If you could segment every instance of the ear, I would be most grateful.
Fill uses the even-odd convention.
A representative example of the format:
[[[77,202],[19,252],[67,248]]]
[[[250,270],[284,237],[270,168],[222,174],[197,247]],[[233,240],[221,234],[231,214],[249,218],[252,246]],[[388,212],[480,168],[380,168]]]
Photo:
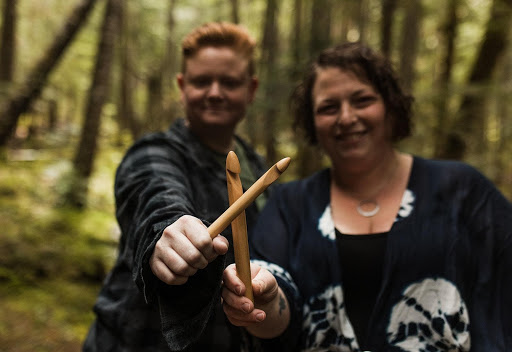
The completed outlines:
[[[180,97],[182,102],[183,102],[185,97],[184,96],[184,87],[185,83],[184,81],[184,77],[182,73],[178,73],[176,76],[177,83],[180,90]]]
[[[179,88],[180,88],[181,91],[183,91],[184,83],[184,77],[182,73],[178,73],[176,76],[177,83]]]
[[[254,76],[250,78],[249,87],[249,94],[248,99],[249,103],[252,103],[254,101],[257,89],[259,85],[259,81],[257,77],[255,76]]]

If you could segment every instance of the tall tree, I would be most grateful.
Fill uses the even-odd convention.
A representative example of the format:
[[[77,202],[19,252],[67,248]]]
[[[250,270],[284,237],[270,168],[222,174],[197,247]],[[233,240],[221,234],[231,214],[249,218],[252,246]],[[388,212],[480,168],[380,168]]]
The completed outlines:
[[[382,0],[381,11],[381,18],[382,16],[381,25],[381,50],[384,55],[389,58],[391,55],[392,38],[393,30],[394,17],[397,6],[397,0]]]
[[[311,25],[310,50],[309,54],[311,58],[316,56],[320,51],[328,47],[331,43],[331,0],[317,0],[313,2],[311,17]]]
[[[164,77],[164,86],[172,86],[175,81],[175,75],[178,69],[177,67],[178,59],[177,61],[179,51],[178,46],[175,40],[175,26],[176,28],[175,9],[177,0],[168,0],[167,17],[167,25],[166,46],[161,64],[161,73]]]
[[[163,126],[163,89],[162,76],[160,71],[155,69],[150,72],[146,83],[147,90],[146,113],[146,123],[149,131],[159,131]]]
[[[49,74],[57,65],[59,61],[90,13],[96,0],[82,0],[71,13],[60,30],[56,35],[54,41],[29,73],[19,90],[14,93],[0,108],[0,141],[0,147],[5,146],[15,129],[17,125],[20,115],[28,110],[32,101],[38,97],[44,85]]]
[[[491,12],[481,44],[477,52],[475,61],[469,75],[467,86],[474,88],[465,93],[460,104],[459,113],[453,127],[452,126],[444,141],[440,157],[462,159],[469,150],[473,151],[480,145],[483,135],[470,139],[475,142],[469,143],[469,136],[475,135],[475,133],[484,131],[484,124],[488,87],[494,71],[507,47],[507,41],[512,13],[512,0],[493,0],[491,7]]]
[[[309,60],[313,60],[320,52],[331,44],[331,4],[330,0],[321,0],[319,1],[314,1],[311,10],[311,24],[310,31],[309,54],[310,55]],[[318,148],[310,146],[303,138],[298,143],[298,154],[296,158],[298,165],[297,169],[300,177],[304,177],[309,175],[320,168],[322,164],[322,160],[320,152]]]
[[[109,94],[112,60],[113,61],[115,43],[118,33],[120,9],[120,5],[123,0],[108,0],[102,25],[91,85],[88,92],[88,99],[82,128],[80,141],[74,157],[73,164],[74,175],[70,188],[66,196],[66,200],[69,204],[77,207],[81,207],[85,206],[89,178],[92,172],[94,160],[97,150],[97,141],[99,133],[102,109],[105,102]]]
[[[412,91],[415,78],[415,66],[418,49],[419,37],[422,15],[422,9],[421,0],[411,0],[406,2],[405,13],[405,18],[402,32],[400,56],[400,76],[404,86],[407,91]]]
[[[0,49],[0,87],[5,82],[10,82],[13,80],[16,49],[16,25],[17,19],[16,12],[17,0],[4,0],[3,19],[2,23],[3,23],[1,36]]]
[[[368,13],[368,5],[366,0],[359,0],[357,3],[357,7],[356,9],[358,26],[359,36],[359,41],[364,42],[366,42],[367,37]]]
[[[509,191],[512,191],[512,167],[510,161],[510,152],[512,149],[512,122],[511,124],[512,108],[510,102],[512,95],[512,91],[504,89],[497,94],[495,99],[497,107],[497,116],[498,122],[497,131],[499,134],[496,151],[494,157],[496,161],[495,169],[497,170],[495,178],[499,184],[508,186]],[[512,81],[512,48],[509,46],[506,58],[503,62],[499,76],[498,83],[501,87],[508,87]]]
[[[132,53],[133,48],[131,44],[131,39],[128,25],[130,18],[129,8],[128,7],[129,3],[122,1],[120,4],[119,25],[120,31],[119,36],[120,82],[119,86],[120,92],[118,107],[118,119],[121,129],[128,129],[134,140],[141,136],[141,127],[135,111],[133,95],[134,89]]]
[[[167,127],[169,122],[167,118],[168,112],[165,111],[173,108],[164,106],[164,95],[166,92],[166,83],[174,79],[174,75],[176,71],[176,44],[174,40],[174,33],[175,21],[174,14],[175,0],[168,1],[167,20],[167,32],[165,46],[162,57],[159,64],[151,71],[147,79],[147,85],[148,95],[146,107],[146,113],[147,123],[150,131],[157,131]],[[172,87],[172,84],[167,85]]]
[[[240,22],[239,7],[239,1],[237,0],[230,0],[231,8],[231,20],[232,22],[237,24]]]
[[[304,0],[294,0],[293,32],[290,38],[291,40],[290,46],[292,53],[292,62],[290,74],[290,78],[292,82],[298,82],[302,76],[305,65],[304,54],[304,50],[305,34],[303,30],[304,16],[303,12]],[[297,171],[297,176],[301,178],[306,176],[311,172],[310,167],[309,158],[312,154],[310,147],[307,143],[305,137],[302,133],[298,133],[295,142],[297,146],[297,153],[293,164]]]
[[[434,137],[434,156],[440,156],[444,135],[445,128],[448,123],[448,118],[447,105],[451,95],[449,88],[451,81],[454,59],[456,38],[458,21],[457,12],[459,0],[449,0],[447,3],[446,17],[440,28],[441,55],[440,64],[440,74],[437,83],[437,92],[435,104],[436,116],[436,123]]]
[[[276,94],[277,90],[278,78],[277,60],[278,54],[278,26],[277,22],[278,14],[278,4],[277,0],[267,0],[267,5],[265,13],[265,18],[263,32],[261,61],[261,65],[264,81],[264,96],[265,106],[263,110],[264,132],[264,141],[266,152],[266,157],[269,162],[275,160],[277,156],[275,139],[276,121],[278,110],[278,100]]]
[[[304,34],[302,30],[303,26],[303,0],[294,0],[293,22],[292,23],[293,25],[290,37],[291,41],[290,45],[292,54],[292,63],[290,66],[290,78],[293,83],[298,80],[303,69],[304,65]]]

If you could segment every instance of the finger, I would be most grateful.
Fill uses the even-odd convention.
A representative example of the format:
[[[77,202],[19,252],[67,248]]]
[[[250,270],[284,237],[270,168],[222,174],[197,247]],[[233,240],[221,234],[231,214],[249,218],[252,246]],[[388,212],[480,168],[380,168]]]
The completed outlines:
[[[196,218],[192,218],[186,222],[186,226],[183,227],[183,233],[193,245],[202,255],[208,263],[216,259],[219,254],[214,247],[214,243],[207,230],[207,228],[200,220]],[[221,248],[225,246],[218,240],[222,241],[222,239],[217,239],[218,244]]]
[[[209,261],[203,256],[201,252],[191,241],[187,233],[195,233],[197,228],[204,230],[204,226],[199,219],[189,216],[183,216],[176,221],[176,222],[164,229],[161,239],[156,244],[161,246],[155,250],[160,250],[165,253],[168,247],[174,248],[172,249],[191,266],[197,269],[202,269],[206,267]]]
[[[189,277],[195,274],[200,267],[198,268],[191,265],[178,253],[172,248],[167,247],[162,250],[158,250],[159,258],[170,270],[170,271],[179,276],[184,276]]]
[[[269,302],[277,296],[279,287],[275,278],[268,270],[262,269],[257,274],[252,280],[252,284],[253,292],[256,298],[262,303]]]
[[[174,241],[169,245],[177,254],[181,258],[190,266],[196,269],[204,269],[208,265],[208,261],[203,254],[190,240],[184,233],[183,235],[175,236]]]
[[[217,235],[213,240],[213,248],[216,255],[222,255],[226,253],[227,253],[229,247],[229,243],[227,239],[223,236],[221,235]]]
[[[225,287],[224,287],[221,295],[224,303],[232,307],[245,313],[249,313],[253,311],[254,307],[253,302],[249,299],[243,296],[241,296],[232,291]]]
[[[223,308],[226,315],[232,324],[238,326],[248,326],[262,321],[265,319],[266,315],[264,311],[257,309],[254,310],[250,313],[246,313],[242,312],[237,309],[230,306],[224,303]]]
[[[150,266],[152,271],[158,279],[169,285],[181,285],[187,282],[188,278],[187,276],[181,276],[174,273],[161,261],[150,261]]]
[[[236,272],[236,268],[235,264],[231,264],[224,270],[223,274],[223,278],[224,286],[233,292],[241,296],[245,293],[245,286],[241,280],[237,275]]]

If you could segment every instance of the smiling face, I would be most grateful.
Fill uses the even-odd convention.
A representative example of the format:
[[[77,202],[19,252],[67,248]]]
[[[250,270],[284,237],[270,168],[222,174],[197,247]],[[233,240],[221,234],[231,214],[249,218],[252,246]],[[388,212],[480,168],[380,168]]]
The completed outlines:
[[[186,59],[184,74],[178,74],[178,84],[180,88],[188,123],[190,129],[198,134],[208,133],[213,128],[224,127],[232,131],[244,116],[248,105],[252,102],[257,86],[257,79],[250,76],[248,68],[249,60],[228,47],[203,47],[193,57]]]
[[[392,148],[390,125],[386,116],[386,107],[380,94],[370,85],[362,81],[351,71],[343,71],[335,67],[317,68],[317,74],[312,93],[313,110],[316,135],[318,142],[334,162],[342,162],[360,160],[374,160]]]

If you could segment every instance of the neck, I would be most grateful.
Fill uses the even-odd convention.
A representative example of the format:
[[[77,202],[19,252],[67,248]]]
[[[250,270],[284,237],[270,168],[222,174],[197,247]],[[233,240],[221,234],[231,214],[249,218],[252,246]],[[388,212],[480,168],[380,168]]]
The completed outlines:
[[[202,130],[190,129],[193,134],[205,145],[209,148],[219,153],[227,154],[231,150],[233,150],[235,142],[234,133],[234,129],[227,129],[224,126],[218,129],[213,127],[206,131]]]
[[[399,173],[399,169],[401,164],[401,156],[396,150],[392,150],[385,155],[380,155],[377,161],[373,160],[367,162],[363,162],[349,166],[345,162],[342,168],[340,165],[333,165],[332,172],[332,179],[333,187],[355,199],[362,200],[374,200],[385,188],[391,184]]]
[[[200,138],[201,142],[214,151],[219,153],[226,154],[230,151],[235,149],[234,148],[235,141],[234,139],[234,135],[232,135],[232,136],[224,138],[219,138],[219,136],[216,136],[216,138]]]

